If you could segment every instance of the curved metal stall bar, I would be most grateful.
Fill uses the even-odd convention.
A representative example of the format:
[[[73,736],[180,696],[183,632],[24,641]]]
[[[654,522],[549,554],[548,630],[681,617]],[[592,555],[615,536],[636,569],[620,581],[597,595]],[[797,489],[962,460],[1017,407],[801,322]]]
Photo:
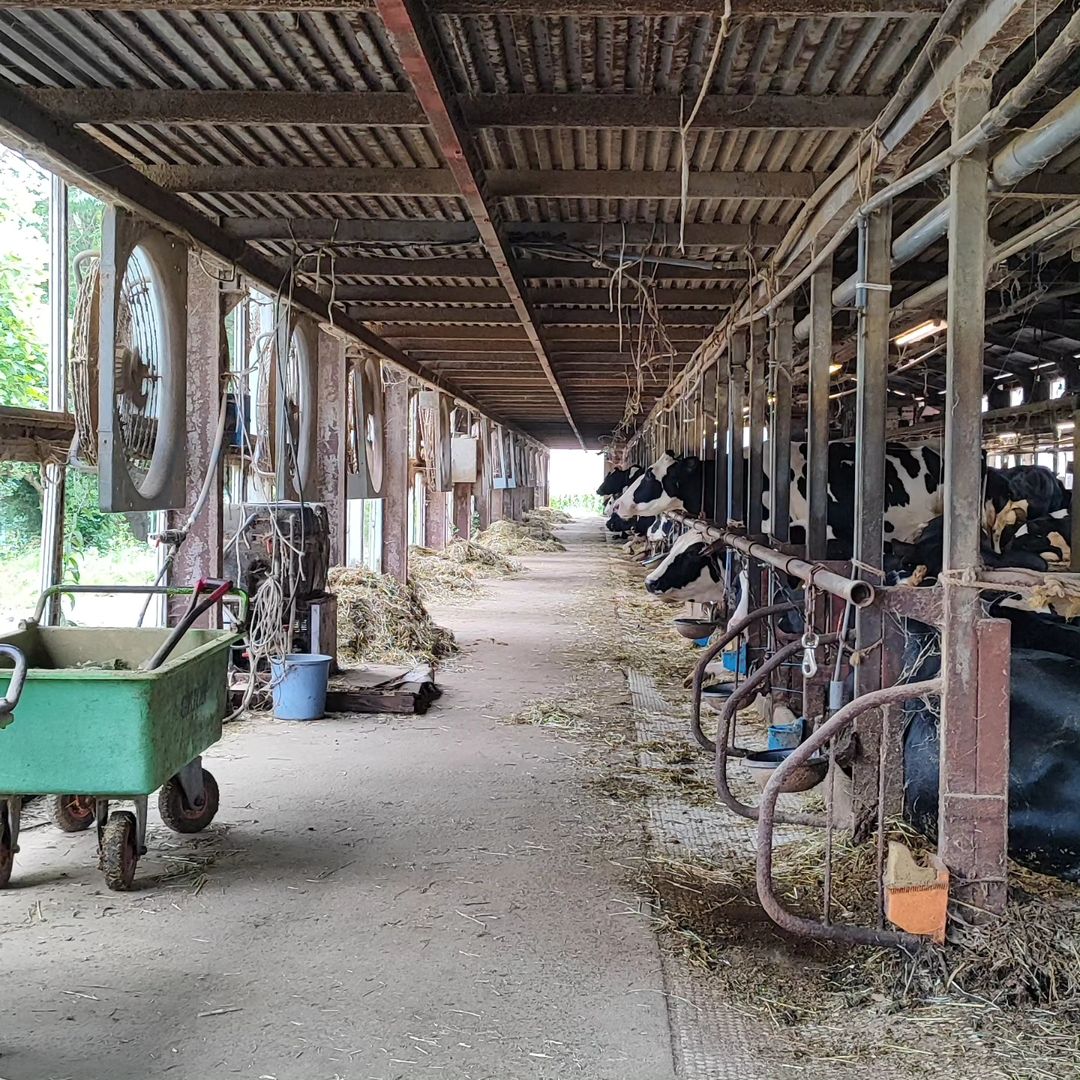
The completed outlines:
[[[774,824],[788,822],[776,812],[776,803],[785,779],[790,773],[865,711],[910,699],[941,693],[942,679],[935,678],[918,682],[896,685],[867,693],[844,706],[794,750],[776,769],[764,789],[758,817],[756,879],[759,900],[769,917],[786,931],[813,938],[874,946],[918,948],[927,940],[917,935],[900,931],[831,925],[792,913],[781,903],[774,890],[772,872],[772,845]]]
[[[737,639],[750,625],[759,620],[797,609],[800,606],[793,601],[765,606],[750,612],[730,627],[718,641],[706,647],[701,656],[695,669],[692,690],[691,734],[700,747],[711,753],[715,752],[715,744],[701,729],[701,700],[702,686],[707,666],[730,642]]]
[[[715,784],[719,798],[733,812],[750,820],[759,820],[760,808],[743,803],[731,792],[727,778],[728,745],[734,718],[742,701],[785,662],[805,648],[801,642],[792,642],[780,649],[748,678],[728,700],[720,717],[717,733],[715,771]],[[825,827],[826,821],[822,815],[802,813],[778,813],[774,812],[774,820],[784,824],[821,828]],[[819,645],[833,644],[838,640],[837,635],[822,635],[819,639]]]

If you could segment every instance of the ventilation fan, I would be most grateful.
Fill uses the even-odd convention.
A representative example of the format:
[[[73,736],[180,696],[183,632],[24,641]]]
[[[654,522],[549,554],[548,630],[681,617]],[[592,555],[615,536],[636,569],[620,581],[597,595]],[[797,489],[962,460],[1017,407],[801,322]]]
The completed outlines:
[[[101,509],[111,512],[143,511],[181,507],[185,505],[187,297],[188,247],[118,207],[109,207],[104,215],[98,286],[98,380],[97,457]],[[85,386],[89,389],[93,373],[91,332],[85,330]],[[94,423],[93,410],[83,412],[88,434]],[[92,288],[87,303],[93,307]]]
[[[347,445],[348,462],[347,493],[348,498],[381,498],[384,472],[384,430],[382,373],[379,361],[369,356],[356,356],[349,361],[347,419],[348,424]]]
[[[422,428],[425,434],[424,456],[427,464],[431,490],[438,492],[451,491],[453,486],[452,470],[451,415],[453,403],[451,396],[441,392],[424,390],[417,396],[422,418]]]
[[[255,408],[256,438],[253,459],[255,471],[271,489],[274,500],[287,501],[311,497],[316,457],[317,385],[316,377],[317,327],[306,317],[286,314],[285,308],[275,307],[276,316],[274,329],[262,335],[256,346],[258,371]]]

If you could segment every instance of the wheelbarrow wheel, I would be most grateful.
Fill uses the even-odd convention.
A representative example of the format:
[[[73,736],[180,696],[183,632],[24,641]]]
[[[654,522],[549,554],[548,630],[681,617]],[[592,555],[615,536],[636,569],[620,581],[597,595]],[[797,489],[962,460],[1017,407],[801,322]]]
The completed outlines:
[[[159,812],[164,823],[175,832],[184,833],[196,833],[203,830],[211,823],[219,808],[219,791],[216,781],[210,772],[203,768],[202,775],[204,790],[204,799],[201,807],[193,807],[189,805],[178,777],[174,776],[160,789],[158,797]]]
[[[74,833],[86,830],[95,822],[95,801],[92,796],[65,794],[53,796],[50,801],[50,815],[54,824],[64,832]]]
[[[11,838],[11,832],[8,814],[6,807],[0,806],[0,888],[6,888],[10,881],[14,862],[14,850]]]
[[[102,842],[102,866],[107,887],[114,891],[129,891],[132,885],[138,860],[136,815],[128,811],[116,811],[110,815],[103,831]]]

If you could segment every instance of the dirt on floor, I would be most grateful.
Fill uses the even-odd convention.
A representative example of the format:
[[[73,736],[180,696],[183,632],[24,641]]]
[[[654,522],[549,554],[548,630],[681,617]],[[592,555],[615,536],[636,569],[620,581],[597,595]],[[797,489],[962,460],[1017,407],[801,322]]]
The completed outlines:
[[[659,948],[648,921],[635,914],[638,904],[624,866],[640,855],[640,827],[588,788],[595,774],[586,748],[532,725],[503,722],[521,707],[569,687],[625,725],[626,687],[618,669],[590,665],[576,607],[605,557],[600,543],[525,559],[529,572],[493,583],[475,604],[435,611],[464,649],[439,675],[446,694],[427,716],[339,717],[302,725],[253,716],[233,726],[205,760],[220,784],[222,812],[206,834],[182,837],[166,831],[153,811],[148,847],[131,894],[109,893],[96,867],[92,833],[68,835],[44,823],[25,832],[10,890],[0,895],[0,1076],[7,1080],[203,1080],[234,1075],[259,1080],[387,1080],[427,1076],[459,1080],[525,1080],[577,1076],[598,1080],[661,1080],[674,1074]]]

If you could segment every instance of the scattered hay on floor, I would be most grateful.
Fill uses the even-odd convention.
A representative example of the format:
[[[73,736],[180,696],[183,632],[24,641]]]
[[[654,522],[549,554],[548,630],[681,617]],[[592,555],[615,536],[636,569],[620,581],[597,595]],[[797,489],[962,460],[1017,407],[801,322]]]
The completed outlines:
[[[780,1061],[834,1067],[836,1076],[861,1075],[868,1064],[887,1061],[893,1076],[973,1075],[1016,1078],[1080,1076],[1080,888],[1012,865],[1008,913],[1000,920],[976,926],[962,920],[963,910],[954,905],[946,947],[928,946],[912,954],[892,949],[853,948],[792,937],[771,923],[756,900],[753,856],[710,864],[700,860],[650,859],[643,866],[640,885],[654,900],[658,926],[669,944],[697,969],[718,981],[732,1006],[769,1024],[781,1037],[769,1046]],[[834,919],[840,923],[874,925],[874,842],[856,846],[837,832],[834,845],[833,879]],[[774,882],[789,909],[820,918],[823,870],[823,836],[779,845],[774,856]],[[918,851],[928,844],[908,827],[897,823],[891,833]]]
[[[549,527],[559,524],[568,524],[574,520],[570,514],[562,510],[549,506],[541,506],[525,512],[523,516],[527,522],[537,521]]]
[[[472,541],[457,539],[447,545],[444,554],[447,559],[469,566],[479,576],[487,577],[506,576],[522,572],[526,569],[523,564],[493,549]]]
[[[419,661],[436,662],[458,651],[452,633],[433,622],[414,583],[403,585],[394,578],[357,567],[337,567],[330,570],[329,585],[337,597],[339,655],[349,663],[414,663]]]
[[[541,699],[531,703],[524,708],[506,718],[505,722],[509,724],[541,726],[567,732],[577,732],[582,730],[585,717],[585,710],[580,704],[564,699]]]
[[[477,543],[503,555],[514,555],[566,551],[565,547],[545,525],[535,522],[525,525],[506,520],[500,520],[492,523],[486,530],[479,533],[476,539]]]

